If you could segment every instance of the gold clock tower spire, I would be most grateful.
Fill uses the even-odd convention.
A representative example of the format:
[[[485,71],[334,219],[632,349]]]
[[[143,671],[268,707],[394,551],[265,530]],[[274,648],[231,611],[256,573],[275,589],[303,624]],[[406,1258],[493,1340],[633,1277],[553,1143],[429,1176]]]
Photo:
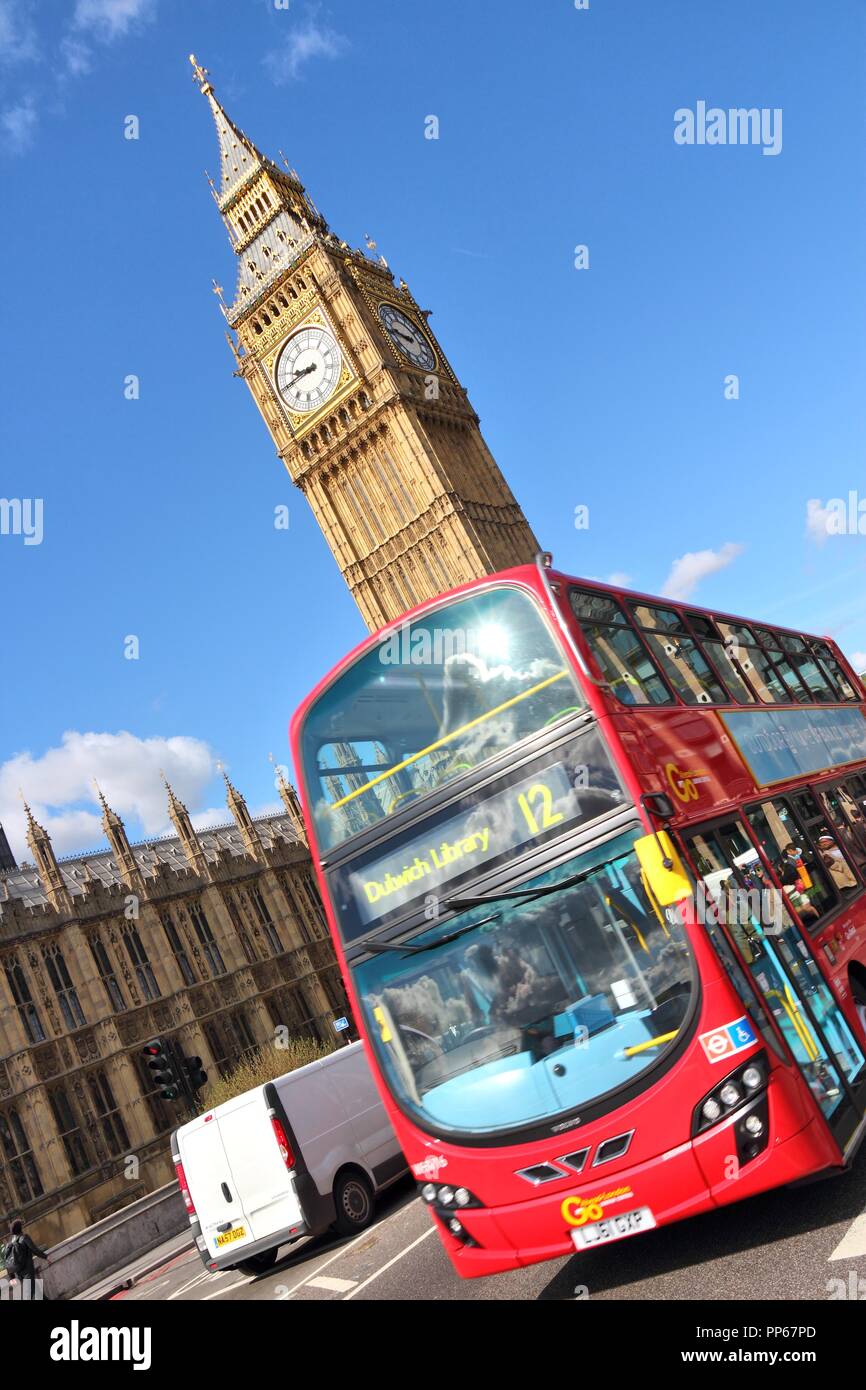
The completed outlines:
[[[292,481],[303,491],[369,628],[381,627],[418,603],[470,579],[532,560],[540,547],[481,435],[478,418],[408,287],[394,278],[384,261],[352,249],[333,234],[293,170],[276,165],[229,119],[216,97],[207,72],[191,54],[194,77],[214,116],[220,150],[220,186],[210,185],[237,258],[237,283],[231,302],[223,306],[239,374],[248,385]]]

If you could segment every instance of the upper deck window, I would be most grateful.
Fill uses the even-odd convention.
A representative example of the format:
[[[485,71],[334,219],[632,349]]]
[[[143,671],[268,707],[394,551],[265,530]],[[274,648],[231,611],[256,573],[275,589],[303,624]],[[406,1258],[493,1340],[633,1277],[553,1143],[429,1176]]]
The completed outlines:
[[[721,676],[735,703],[746,704],[754,703],[756,699],[755,693],[750,686],[744,672],[737,663],[733,650],[722,636],[716,624],[709,615],[688,611],[687,618],[689,626],[696,634],[707,656]]]
[[[517,588],[505,586],[482,590],[391,629],[328,686],[306,715],[302,735],[303,772],[317,824],[320,847],[325,850],[370,827],[406,805],[584,707],[584,701],[565,658],[534,599]]]
[[[829,677],[837,693],[836,697],[846,701],[857,701],[859,697],[839,663],[833,654],[827,642],[817,639],[809,639],[809,646],[812,652],[819,660],[821,667]]]
[[[790,664],[795,670],[810,699],[816,702],[832,702],[838,698],[835,687],[809,647],[805,638],[798,635],[772,631],[762,627],[755,627],[755,632],[763,646],[771,652],[781,648]]]
[[[718,624],[729,650],[763,703],[789,703],[793,700],[802,701],[807,698],[802,686],[780,650],[766,650],[760,646],[751,628],[747,625],[719,619]]]
[[[619,701],[627,705],[659,705],[672,703],[672,697],[656,665],[616,601],[606,595],[570,588],[568,594],[571,607],[604,678]]]
[[[694,639],[689,635],[683,616],[675,610],[639,603],[631,603],[632,610],[638,624],[644,631],[645,639],[671,685],[686,704],[708,703],[729,703],[729,696]]]

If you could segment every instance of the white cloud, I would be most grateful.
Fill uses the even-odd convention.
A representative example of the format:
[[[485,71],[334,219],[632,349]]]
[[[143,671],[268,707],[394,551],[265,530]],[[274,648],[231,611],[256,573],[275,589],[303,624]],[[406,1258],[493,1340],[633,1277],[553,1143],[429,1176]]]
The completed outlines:
[[[26,151],[32,143],[38,121],[38,113],[32,97],[26,97],[16,104],[0,112],[0,144],[8,152],[20,154]]]
[[[160,774],[162,768],[177,794],[193,813],[215,771],[215,758],[208,744],[188,736],[141,738],[124,731],[115,734],[71,731],[64,734],[60,746],[48,749],[39,757],[23,751],[0,765],[0,818],[17,858],[31,858],[25,842],[25,819],[18,789],[22,789],[37,819],[51,835],[58,856],[102,845],[104,841],[92,780],[97,780],[111,807],[129,822],[131,838],[136,838],[137,826],[146,837],[170,831],[165,790]]]
[[[71,26],[76,30],[89,33],[102,41],[110,41],[123,36],[133,27],[152,18],[156,8],[156,0],[77,0]]]
[[[607,578],[605,582],[612,586],[617,587],[628,588],[632,582],[631,576],[624,572],[620,571],[613,571]]]
[[[683,600],[688,598],[703,579],[731,564],[742,552],[744,547],[739,543],[727,542],[717,552],[710,549],[694,552],[689,552],[674,561],[668,576],[661,590],[661,594],[669,598]]]
[[[854,669],[858,674],[866,672],[866,651],[860,651],[852,653],[849,659]]]
[[[91,47],[79,38],[68,36],[61,41],[61,50],[67,71],[70,76],[76,77],[85,75],[91,71],[93,58]]]
[[[25,14],[24,9],[18,0],[0,0],[0,63],[11,65],[37,58],[38,48],[35,29],[29,14]]]
[[[824,506],[819,498],[807,499],[806,510],[806,535],[817,544],[821,545],[827,540],[830,533],[828,526],[830,515],[830,509]]]
[[[298,79],[304,66],[314,58],[337,59],[349,48],[348,39],[331,28],[319,24],[316,18],[311,16],[307,20],[291,29],[281,47],[266,56],[264,63],[273,81],[279,85]]]
[[[191,816],[193,826],[196,831],[201,831],[211,829],[217,826],[225,824],[232,819],[231,814],[227,806],[222,806],[208,808]]]
[[[156,11],[156,0],[76,0],[68,32],[61,40],[60,49],[67,75],[71,77],[80,77],[90,73],[94,63],[93,44],[107,44],[124,37],[135,29],[154,18]]]

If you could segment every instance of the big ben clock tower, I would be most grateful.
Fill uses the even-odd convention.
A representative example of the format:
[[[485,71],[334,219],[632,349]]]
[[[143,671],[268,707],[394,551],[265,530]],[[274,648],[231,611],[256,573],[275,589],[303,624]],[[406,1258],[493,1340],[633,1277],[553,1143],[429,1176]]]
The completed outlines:
[[[386,264],[349,247],[332,233],[293,170],[283,169],[260,152],[224,112],[205,71],[191,55],[195,79],[210,106],[217,129],[221,169],[216,201],[237,257],[237,282],[232,303],[225,308],[238,374],[246,380],[291,479],[304,493],[369,628],[379,628],[416,604],[467,580],[532,560],[539,546],[480,432],[478,419],[412,294],[402,280],[397,286]]]

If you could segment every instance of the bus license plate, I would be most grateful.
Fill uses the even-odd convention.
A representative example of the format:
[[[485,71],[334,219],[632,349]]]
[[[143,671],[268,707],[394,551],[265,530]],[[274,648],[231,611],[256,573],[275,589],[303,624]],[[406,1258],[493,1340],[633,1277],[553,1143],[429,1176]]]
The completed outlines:
[[[238,1226],[230,1231],[222,1233],[216,1236],[215,1242],[218,1247],[227,1245],[239,1239],[245,1238],[247,1233],[244,1226]]]
[[[656,1224],[652,1211],[647,1206],[625,1213],[621,1213],[573,1230],[571,1234],[576,1249],[581,1250],[618,1240],[654,1228]]]

